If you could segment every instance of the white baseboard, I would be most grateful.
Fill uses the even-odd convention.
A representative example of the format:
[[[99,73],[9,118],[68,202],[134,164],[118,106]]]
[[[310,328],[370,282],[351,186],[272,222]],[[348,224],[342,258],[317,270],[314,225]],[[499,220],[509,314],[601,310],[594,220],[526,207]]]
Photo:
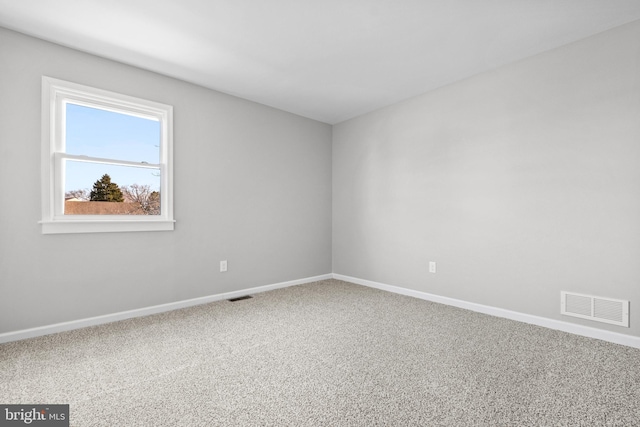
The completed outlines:
[[[457,307],[498,317],[505,318],[574,334],[636,348],[640,348],[640,337],[632,336],[571,323],[522,313],[499,308],[436,295],[423,292],[352,277],[333,273],[333,278],[340,280],[395,293],[443,304]]]
[[[640,348],[640,337],[632,336],[522,313],[446,297],[344,275],[336,274],[326,274],[317,276],[213,295],[110,314],[10,332],[0,334],[0,343],[4,343],[92,326],[184,308],[237,297],[249,294],[254,294],[268,291],[332,278],[395,293],[495,316],[540,326],[636,348]]]
[[[327,274],[316,276],[268,285],[191,299],[126,311],[105,315],[71,321],[27,329],[4,333],[0,334],[0,343],[4,343],[87,327],[113,322],[130,318],[145,316],[208,303],[216,301],[234,298],[250,294],[254,294],[273,290],[332,278],[333,274]]]

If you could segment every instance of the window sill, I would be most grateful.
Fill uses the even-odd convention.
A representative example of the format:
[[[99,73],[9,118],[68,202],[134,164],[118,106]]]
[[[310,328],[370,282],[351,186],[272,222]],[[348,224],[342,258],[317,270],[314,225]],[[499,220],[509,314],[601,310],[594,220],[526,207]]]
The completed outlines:
[[[174,231],[175,220],[147,220],[143,221],[139,220],[57,220],[55,221],[41,221],[38,223],[42,225],[42,234],[63,234],[86,233],[119,232],[167,231]]]

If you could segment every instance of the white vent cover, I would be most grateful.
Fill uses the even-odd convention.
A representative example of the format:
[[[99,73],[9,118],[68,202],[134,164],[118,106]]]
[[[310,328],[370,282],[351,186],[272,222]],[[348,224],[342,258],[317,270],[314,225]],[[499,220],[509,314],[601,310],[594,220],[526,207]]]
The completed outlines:
[[[573,293],[561,291],[561,314],[571,316],[612,324],[620,326],[629,327],[629,301],[609,298],[603,298],[589,295]]]

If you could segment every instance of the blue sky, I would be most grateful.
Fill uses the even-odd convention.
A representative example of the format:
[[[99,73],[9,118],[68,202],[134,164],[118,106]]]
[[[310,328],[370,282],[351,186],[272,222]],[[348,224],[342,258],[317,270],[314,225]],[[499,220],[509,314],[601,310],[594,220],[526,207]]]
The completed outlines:
[[[70,154],[147,163],[159,163],[160,125],[159,121],[68,103],[66,110],[66,152]],[[153,190],[159,190],[160,182],[158,170],[123,166],[118,166],[72,161],[66,161],[65,191],[81,189],[91,189],[94,183],[106,173],[111,176],[112,181],[121,186],[135,184],[150,185]]]

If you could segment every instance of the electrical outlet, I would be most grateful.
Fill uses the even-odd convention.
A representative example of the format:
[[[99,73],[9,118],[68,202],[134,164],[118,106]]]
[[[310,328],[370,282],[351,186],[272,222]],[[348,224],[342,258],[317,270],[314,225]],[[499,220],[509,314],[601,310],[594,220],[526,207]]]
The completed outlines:
[[[225,260],[221,261],[220,262],[220,272],[226,272],[227,270],[227,261]]]
[[[429,272],[432,273],[436,273],[436,262],[431,261],[430,263],[429,261]]]

